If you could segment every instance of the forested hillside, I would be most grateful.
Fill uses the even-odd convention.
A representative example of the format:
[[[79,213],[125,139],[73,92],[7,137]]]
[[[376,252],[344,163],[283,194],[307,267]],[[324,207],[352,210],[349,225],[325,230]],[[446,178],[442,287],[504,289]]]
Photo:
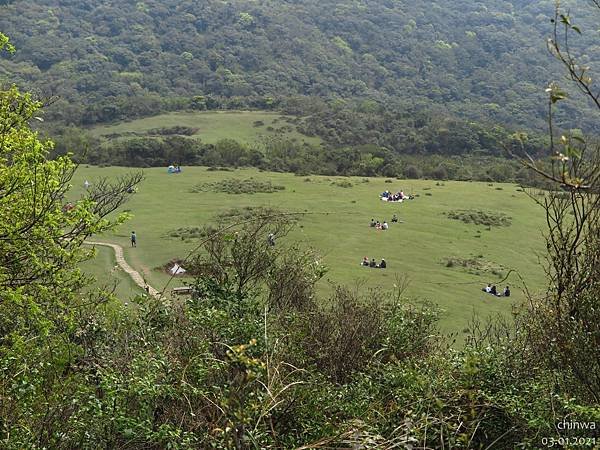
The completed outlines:
[[[263,0],[200,1],[188,0],[103,1],[91,0],[5,0],[0,3],[0,30],[9,35],[19,51],[0,66],[0,80],[10,80],[46,95],[57,95],[61,97],[47,112],[47,118],[81,125],[149,114],[168,109],[229,107],[265,109],[298,104],[296,97],[322,98],[333,104],[349,104],[357,111],[429,111],[429,115],[449,115],[480,122],[500,123],[516,128],[543,129],[545,120],[544,89],[556,68],[544,45],[550,32],[554,1],[438,0],[419,2],[404,0]],[[595,126],[584,111],[577,112],[566,103],[557,121],[564,126],[586,128]],[[582,37],[583,62],[593,64],[600,59],[600,47],[590,44],[595,35],[592,31]],[[569,2],[580,6],[576,20],[585,20],[585,1]],[[584,21],[581,30],[594,29]]]

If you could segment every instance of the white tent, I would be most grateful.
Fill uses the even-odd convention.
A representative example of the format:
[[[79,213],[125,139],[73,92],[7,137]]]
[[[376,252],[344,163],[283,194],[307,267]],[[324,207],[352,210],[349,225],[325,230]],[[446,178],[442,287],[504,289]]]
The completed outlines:
[[[185,273],[186,271],[186,270],[178,264],[176,262],[170,270],[170,273],[173,275],[180,275]]]

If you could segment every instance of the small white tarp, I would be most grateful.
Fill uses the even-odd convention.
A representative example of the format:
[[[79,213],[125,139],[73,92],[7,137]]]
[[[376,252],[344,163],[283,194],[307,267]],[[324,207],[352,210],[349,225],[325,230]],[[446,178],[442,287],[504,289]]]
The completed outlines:
[[[178,264],[176,262],[170,270],[170,273],[173,275],[178,275],[183,274],[187,271],[186,270]]]

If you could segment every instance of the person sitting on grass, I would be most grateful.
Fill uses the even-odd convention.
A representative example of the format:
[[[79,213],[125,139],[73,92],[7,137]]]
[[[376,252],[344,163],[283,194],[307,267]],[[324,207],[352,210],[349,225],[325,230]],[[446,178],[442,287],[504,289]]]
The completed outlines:
[[[386,262],[384,258],[382,258],[380,265],[379,263],[379,268],[384,269],[388,266],[387,265]]]
[[[388,230],[389,226],[387,222],[385,221],[384,221],[381,228],[383,230]]]
[[[363,266],[369,267],[367,266],[369,266],[369,260],[367,256],[365,256],[362,261],[361,264]]]
[[[494,284],[491,288],[490,293],[495,296],[497,296],[497,289],[495,285]]]
[[[376,229],[381,229],[381,224],[378,220],[376,223]]]
[[[378,267],[377,266],[375,259],[373,258],[370,263],[369,266],[369,267],[374,268]]]
[[[503,292],[503,296],[506,297],[510,297],[510,293],[511,294],[509,286],[506,286],[506,287]]]
[[[482,292],[483,291],[487,293],[490,293],[491,291],[491,284],[488,283],[488,285],[486,287],[482,288]]]
[[[394,214],[391,220],[392,223],[398,223],[399,220],[396,214]]]
[[[370,223],[370,227],[375,227],[376,225],[376,223],[374,219],[372,218],[371,222]]]

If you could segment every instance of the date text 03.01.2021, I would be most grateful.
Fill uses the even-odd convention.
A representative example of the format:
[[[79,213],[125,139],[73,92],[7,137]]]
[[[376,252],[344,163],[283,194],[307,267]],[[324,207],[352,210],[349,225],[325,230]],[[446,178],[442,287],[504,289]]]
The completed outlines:
[[[589,447],[595,446],[598,442],[600,445],[600,439],[593,438],[587,437],[545,437],[541,439],[541,444],[549,448],[554,447],[574,446]]]

